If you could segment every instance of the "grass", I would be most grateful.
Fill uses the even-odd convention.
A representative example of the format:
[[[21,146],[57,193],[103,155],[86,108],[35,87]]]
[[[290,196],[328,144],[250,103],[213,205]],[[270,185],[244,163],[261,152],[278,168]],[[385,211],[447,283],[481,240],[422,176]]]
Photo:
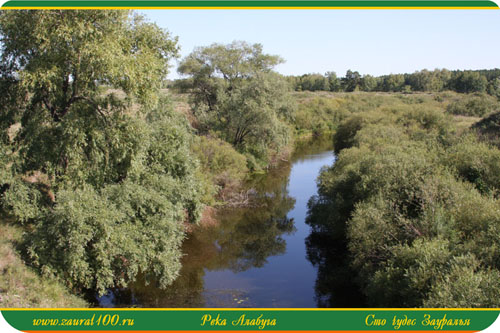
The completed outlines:
[[[88,304],[82,299],[72,294],[59,282],[42,277],[25,264],[16,250],[16,243],[18,243],[22,235],[22,228],[14,225],[1,218],[0,221],[0,308],[75,308],[88,307]]]
[[[482,119],[481,117],[475,117],[463,116],[459,115],[457,116],[453,116],[453,118],[459,134],[470,128],[471,126]]]

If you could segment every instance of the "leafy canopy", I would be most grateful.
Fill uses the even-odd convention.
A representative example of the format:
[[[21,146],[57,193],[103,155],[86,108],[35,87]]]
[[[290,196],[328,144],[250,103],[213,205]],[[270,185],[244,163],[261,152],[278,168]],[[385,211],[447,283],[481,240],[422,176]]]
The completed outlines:
[[[222,139],[232,144],[242,152],[249,152],[258,158],[265,159],[269,149],[278,150],[289,141],[289,131],[284,120],[291,117],[293,109],[288,95],[289,89],[288,83],[278,74],[271,70],[276,66],[284,61],[279,57],[262,53],[262,46],[258,44],[250,45],[244,42],[234,42],[228,45],[214,44],[210,46],[198,48],[183,60],[179,68],[179,72],[190,77],[192,84],[192,106],[199,121],[201,132],[214,131]]]
[[[183,221],[197,221],[200,213],[202,192],[195,177],[197,162],[191,155],[189,147],[193,137],[185,118],[175,112],[159,91],[168,72],[168,61],[177,55],[178,49],[175,38],[158,27],[127,11],[1,11],[0,17],[1,59],[0,87],[2,92],[2,150],[0,158],[8,162],[10,167],[1,171],[1,206],[28,227],[24,244],[28,260],[44,274],[56,276],[72,287],[91,289],[104,293],[107,288],[125,286],[140,272],[164,286],[175,280],[180,268],[180,245],[184,235]],[[14,126],[20,127],[16,133],[11,130]]]

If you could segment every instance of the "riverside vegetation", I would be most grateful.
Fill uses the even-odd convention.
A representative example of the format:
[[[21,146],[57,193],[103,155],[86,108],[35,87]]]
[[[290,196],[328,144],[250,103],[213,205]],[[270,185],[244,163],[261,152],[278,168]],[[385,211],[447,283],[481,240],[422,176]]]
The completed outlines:
[[[163,287],[175,282],[181,268],[181,245],[192,226],[212,220],[211,207],[248,204],[249,196],[240,186],[253,174],[263,172],[287,159],[298,137],[335,131],[334,146],[339,159],[318,177],[319,195],[311,199],[308,221],[312,228],[308,249],[311,261],[319,267],[317,292],[327,307],[331,296],[320,294],[330,282],[332,251],[343,258],[338,266],[353,274],[371,306],[497,306],[499,289],[500,208],[498,195],[500,168],[498,98],[500,75],[497,70],[456,72],[436,71],[405,77],[371,78],[350,72],[341,80],[331,71],[321,89],[306,84],[306,78],[283,77],[273,70],[283,59],[263,53],[262,46],[238,42],[200,47],[180,62],[179,71],[186,79],[168,83],[168,61],[178,56],[178,39],[130,11],[2,11],[0,15],[1,56],[0,79],[0,201],[3,218],[1,226],[10,236],[2,239],[2,252],[7,254],[1,263],[0,302],[6,306],[82,306],[86,303],[69,294],[104,293],[111,288],[125,288],[139,277]],[[28,293],[34,284],[47,291],[37,297]],[[315,236],[329,241],[327,246],[316,246]],[[26,290],[26,294],[17,295],[12,289]]]

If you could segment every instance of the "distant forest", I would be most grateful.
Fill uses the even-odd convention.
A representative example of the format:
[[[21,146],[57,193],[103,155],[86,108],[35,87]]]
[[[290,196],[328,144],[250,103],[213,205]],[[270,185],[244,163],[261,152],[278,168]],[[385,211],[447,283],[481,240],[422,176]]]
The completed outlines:
[[[368,92],[436,92],[449,90],[461,93],[486,93],[500,98],[500,70],[499,68],[485,70],[456,70],[452,71],[445,69],[436,69],[431,71],[426,69],[409,74],[392,74],[379,76],[363,75],[356,71],[348,70],[344,77],[338,77],[335,71],[326,72],[324,75],[317,73],[304,74],[299,76],[286,76],[287,79],[295,91],[320,91],[343,92],[363,91]],[[173,86],[181,88],[190,87],[189,79],[176,80]]]

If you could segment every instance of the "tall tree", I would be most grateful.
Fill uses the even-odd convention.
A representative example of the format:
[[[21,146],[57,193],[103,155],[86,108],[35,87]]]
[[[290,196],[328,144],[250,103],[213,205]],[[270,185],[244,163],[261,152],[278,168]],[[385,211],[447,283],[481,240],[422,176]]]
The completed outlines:
[[[123,117],[124,109],[135,102],[152,108],[159,100],[158,90],[168,71],[168,61],[177,54],[176,40],[155,25],[144,21],[141,17],[125,11],[6,11],[1,13],[0,20],[2,81],[10,80],[9,86],[15,85],[25,93],[24,105],[19,109],[23,129],[18,137],[23,138],[25,146],[22,150],[25,171],[42,169],[52,176],[61,176],[71,170],[71,155],[80,150],[87,155],[88,165],[76,164],[74,168],[101,166],[96,160],[98,156],[92,151],[82,151],[78,146],[83,144],[79,138],[76,142],[67,135],[74,137],[76,129],[70,133],[66,128],[75,126],[82,131],[87,126],[108,126],[112,118]],[[100,141],[94,136],[93,143],[108,161],[114,157],[105,147],[112,138],[106,137]],[[105,91],[107,86],[116,89]],[[117,174],[114,181],[123,176]],[[65,124],[58,124],[66,118]]]
[[[11,140],[15,145],[17,162],[11,162],[14,173],[1,173],[11,176],[7,188],[0,198],[2,206],[21,222],[30,225],[25,240],[27,258],[44,274],[55,275],[72,287],[93,289],[103,293],[107,288],[127,285],[139,271],[155,277],[163,286],[173,281],[179,270],[180,247],[184,234],[183,221],[196,220],[200,209],[199,188],[194,177],[196,162],[189,154],[190,134],[186,122],[162,101],[159,90],[168,72],[168,61],[178,54],[177,41],[167,32],[128,11],[55,10],[51,11],[1,11],[0,16],[1,64],[0,82],[2,91],[8,94],[2,97],[2,129],[11,128],[14,122],[20,122],[20,129]]]
[[[362,80],[360,73],[357,71],[348,70],[344,78],[342,78],[342,85],[344,90],[348,92],[351,92],[359,89],[361,85],[361,78]]]
[[[336,72],[332,71],[330,71],[325,73],[325,77],[327,78],[328,82],[329,89],[327,90],[334,92],[340,91],[341,87],[341,83],[339,78],[337,77]]]
[[[261,159],[265,159],[269,149],[278,150],[288,142],[288,128],[283,120],[292,117],[292,105],[288,93],[290,88],[286,80],[280,75],[273,71],[274,67],[284,61],[279,57],[262,53],[262,46],[258,44],[250,45],[244,42],[234,42],[227,45],[216,44],[206,47],[199,47],[183,60],[179,68],[179,72],[192,78],[192,106],[200,122],[200,128],[201,132],[215,131],[223,139],[232,144],[241,151],[246,151]]]

